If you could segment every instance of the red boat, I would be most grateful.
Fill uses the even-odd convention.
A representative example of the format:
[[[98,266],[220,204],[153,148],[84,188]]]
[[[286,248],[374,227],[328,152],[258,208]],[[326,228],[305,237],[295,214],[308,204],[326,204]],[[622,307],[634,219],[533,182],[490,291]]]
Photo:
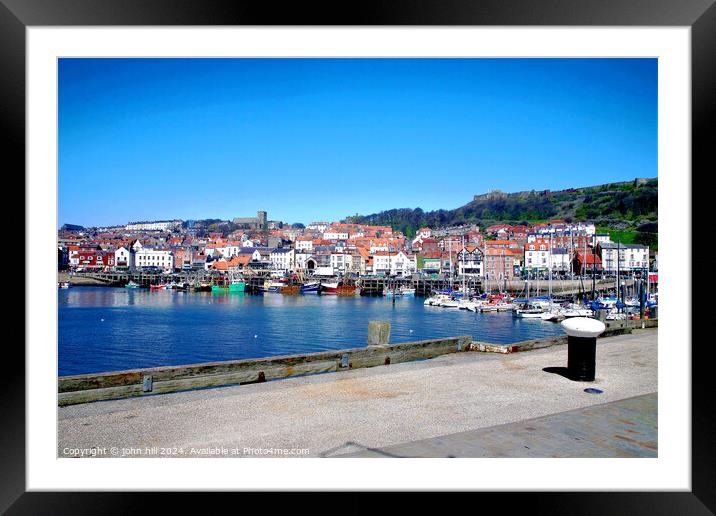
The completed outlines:
[[[333,281],[329,282],[321,282],[321,293],[337,294],[338,290],[339,282],[337,281]]]

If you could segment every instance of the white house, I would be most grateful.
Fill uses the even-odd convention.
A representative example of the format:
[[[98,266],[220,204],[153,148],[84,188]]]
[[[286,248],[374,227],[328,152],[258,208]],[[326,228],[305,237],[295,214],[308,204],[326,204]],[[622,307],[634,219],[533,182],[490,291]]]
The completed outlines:
[[[269,259],[272,269],[280,271],[289,271],[294,269],[295,265],[295,250],[287,248],[276,248],[270,250]]]
[[[416,272],[417,268],[416,259],[416,255],[407,254],[400,250],[399,252],[391,255],[391,273],[404,276],[411,275]]]
[[[417,269],[415,256],[406,254],[401,251],[396,253],[384,252],[376,252],[373,258],[373,271],[377,274],[386,274],[404,276],[413,274]]]
[[[327,222],[312,222],[305,228],[308,230],[313,230],[317,231],[322,232],[329,228],[330,224]]]
[[[390,253],[386,251],[378,251],[373,254],[373,273],[378,275],[383,274],[390,274],[391,266]]]
[[[463,248],[456,253],[456,257],[458,269],[458,274],[461,275],[478,277],[482,275],[483,262],[482,253],[477,247],[471,250],[468,248]]]
[[[344,253],[331,253],[330,258],[330,263],[334,270],[344,273],[348,272],[352,267],[352,259],[350,254]]]
[[[174,268],[174,258],[172,252],[167,250],[156,250],[148,248],[140,248],[135,254],[135,263],[137,267],[148,267],[152,266],[170,270]]]
[[[308,252],[296,250],[294,254],[295,265],[297,269],[306,269],[307,264],[306,263],[308,259],[312,255]]]
[[[311,252],[313,249],[313,239],[310,237],[298,237],[295,242],[295,249],[298,250]]]
[[[121,247],[115,251],[115,268],[133,268],[135,265],[135,253],[133,249],[131,251],[124,247]]]
[[[349,234],[347,230],[329,229],[323,233],[323,239],[328,240],[348,240]]]
[[[641,270],[646,270],[649,265],[649,247],[637,244],[600,243],[598,247],[600,249],[603,271],[615,273],[618,269],[623,272]],[[617,255],[618,254],[619,262],[617,265]]]
[[[429,238],[432,236],[432,231],[431,229],[426,227],[427,228],[421,228],[417,231],[416,236],[416,237]]]

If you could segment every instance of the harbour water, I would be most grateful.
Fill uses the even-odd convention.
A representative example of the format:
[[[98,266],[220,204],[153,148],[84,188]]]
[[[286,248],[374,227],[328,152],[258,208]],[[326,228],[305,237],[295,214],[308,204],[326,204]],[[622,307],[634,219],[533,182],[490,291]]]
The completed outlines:
[[[385,320],[391,323],[390,343],[395,343],[450,336],[471,335],[474,339],[494,343],[505,343],[563,334],[559,325],[534,319],[516,319],[509,313],[475,313],[463,310],[424,306],[421,298],[388,299],[384,298],[268,294],[260,295],[165,291],[99,287],[74,287],[58,290],[58,372],[59,376],[138,368],[285,355],[365,346],[369,320]]]

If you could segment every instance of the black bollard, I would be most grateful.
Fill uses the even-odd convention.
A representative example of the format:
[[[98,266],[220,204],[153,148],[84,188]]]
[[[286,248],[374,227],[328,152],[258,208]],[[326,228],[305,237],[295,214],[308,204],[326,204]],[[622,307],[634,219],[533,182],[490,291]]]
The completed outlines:
[[[561,324],[568,336],[568,373],[571,380],[578,381],[594,381],[595,377],[596,345],[597,336],[605,330],[605,325],[600,321],[594,319],[582,317],[577,317],[565,320]]]

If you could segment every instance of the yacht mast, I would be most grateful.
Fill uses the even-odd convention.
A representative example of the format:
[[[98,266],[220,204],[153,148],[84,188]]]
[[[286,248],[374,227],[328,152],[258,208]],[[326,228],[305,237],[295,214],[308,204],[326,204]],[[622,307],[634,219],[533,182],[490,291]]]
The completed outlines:
[[[465,298],[466,294],[466,285],[465,264],[465,245],[464,234],[462,237],[462,265],[463,287],[463,298]]]

